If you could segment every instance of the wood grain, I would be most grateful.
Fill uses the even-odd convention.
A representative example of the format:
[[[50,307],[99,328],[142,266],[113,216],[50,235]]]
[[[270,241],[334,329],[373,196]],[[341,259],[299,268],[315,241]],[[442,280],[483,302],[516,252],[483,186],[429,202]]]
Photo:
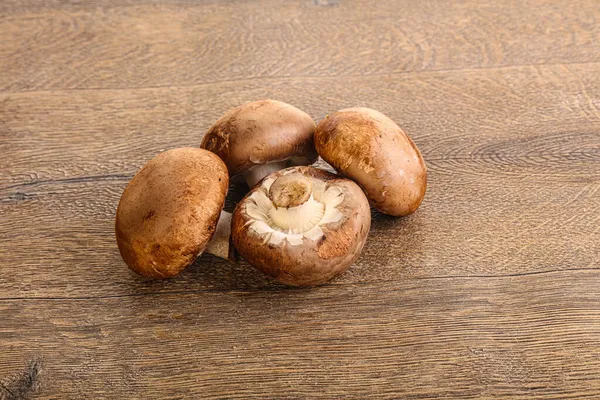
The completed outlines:
[[[120,398],[246,398],[252,395],[271,398],[499,398],[594,398],[600,387],[600,278],[597,272],[560,272],[530,276],[495,278],[426,279],[374,284],[321,287],[313,290],[235,291],[124,297],[71,301],[0,301],[0,310],[5,317],[0,329],[4,349],[0,357],[0,373],[9,373],[15,365],[23,369],[41,353],[38,399],[65,398],[89,399]]]
[[[569,182],[537,176],[524,186],[517,178],[498,175],[494,179],[484,175],[479,179],[457,174],[451,178],[436,166],[430,170],[430,194],[418,212],[408,218],[396,219],[375,213],[372,230],[362,256],[349,271],[331,284],[401,281],[410,277],[519,275],[547,271],[598,268],[600,235],[600,179],[589,182]],[[146,282],[129,271],[120,258],[114,237],[114,211],[127,179],[108,178],[103,180],[48,183],[29,186],[21,199],[14,196],[2,206],[8,221],[3,225],[2,251],[7,265],[0,287],[3,298],[77,298],[194,290],[222,290],[277,287],[246,264],[235,265],[209,255],[203,255],[195,264],[176,279],[164,282]],[[240,197],[243,189],[239,188],[229,198]],[[24,242],[31,243],[35,254],[26,246]]]
[[[408,276],[465,276],[522,274],[553,270],[597,268],[599,259],[600,175],[600,104],[591,94],[600,93],[600,63],[573,66],[521,67],[494,70],[414,73],[389,78],[301,79],[273,81],[267,90],[257,81],[242,86],[222,83],[203,87],[106,91],[62,91],[3,95],[4,124],[11,134],[5,142],[7,156],[0,163],[8,176],[2,193],[4,213],[9,216],[0,249],[6,253],[5,261],[21,267],[9,269],[0,285],[4,297],[78,297],[128,294],[131,290],[155,293],[186,290],[269,287],[273,285],[246,265],[234,266],[207,255],[198,260],[195,267],[173,282],[142,285],[125,269],[114,244],[113,223],[115,208],[122,190],[135,171],[159,151],[178,146],[197,145],[208,126],[228,107],[256,98],[275,97],[293,101],[320,119],[328,111],[354,105],[353,88],[360,87],[363,104],[384,111],[406,128],[422,149],[430,169],[429,192],[421,209],[411,217],[398,220],[375,214],[372,233],[360,261],[335,283],[373,282],[403,279]],[[25,238],[35,242],[36,257],[27,260],[30,249],[19,245]],[[205,92],[227,94],[228,102],[219,106]],[[229,211],[246,188],[237,186],[230,195]],[[52,267],[53,276],[42,273]]]
[[[0,118],[6,137],[2,142],[2,152],[10,155],[0,160],[1,187],[51,180],[132,174],[157,153],[173,147],[199,145],[203,134],[227,109],[248,101],[270,97],[292,103],[320,121],[327,113],[346,107],[361,105],[380,110],[398,122],[413,138],[422,150],[428,164],[451,163],[449,173],[494,176],[499,173],[533,180],[541,173],[561,179],[586,179],[598,176],[598,131],[600,127],[600,100],[596,97],[600,90],[600,63],[566,66],[515,67],[479,71],[424,72],[377,77],[335,78],[297,78],[226,83],[178,88],[157,88],[133,90],[89,90],[24,93],[0,93]]]
[[[0,12],[0,399],[369,398],[482,398],[565,399],[598,398],[600,390],[600,16],[596,0],[422,1],[310,0],[275,1],[213,0],[2,0]],[[284,288],[262,276],[243,261],[237,265],[205,255],[175,280],[148,281],[131,273],[120,259],[114,238],[114,212],[121,192],[136,171],[156,153],[173,147],[199,145],[203,133],[224,111],[243,102],[269,97],[295,104],[319,121],[330,111],[358,105],[379,109],[399,123],[419,144],[429,168],[429,189],[422,207],[410,217],[395,219],[374,212],[372,232],[360,260],[345,274],[323,287],[306,290]],[[246,187],[232,186],[225,209],[231,210]]]
[[[379,2],[375,8],[370,0],[216,1],[193,2],[177,0],[160,2],[103,0],[99,1],[66,1],[4,0],[0,5],[0,89],[7,91],[40,90],[74,88],[124,88],[158,86],[183,86],[228,81],[243,81],[259,77],[357,76],[378,75],[410,71],[476,68],[531,64],[550,64],[600,62],[600,9],[595,0],[517,0],[483,3],[477,0],[415,2],[410,0]]]

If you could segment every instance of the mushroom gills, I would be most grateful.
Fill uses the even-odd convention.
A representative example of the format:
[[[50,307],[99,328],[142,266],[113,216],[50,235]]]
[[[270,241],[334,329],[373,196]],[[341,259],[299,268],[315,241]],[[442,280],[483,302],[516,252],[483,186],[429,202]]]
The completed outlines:
[[[328,186],[322,181],[311,178],[312,192],[308,200],[302,204],[294,207],[276,207],[268,195],[269,189],[276,179],[266,179],[261,185],[260,189],[252,193],[246,206],[246,213],[250,218],[248,222],[249,228],[264,239],[265,244],[279,245],[285,240],[292,245],[299,245],[306,239],[317,241],[324,235],[322,227],[327,224],[339,222],[343,217],[342,213],[336,208],[344,201],[344,192],[337,186]]]

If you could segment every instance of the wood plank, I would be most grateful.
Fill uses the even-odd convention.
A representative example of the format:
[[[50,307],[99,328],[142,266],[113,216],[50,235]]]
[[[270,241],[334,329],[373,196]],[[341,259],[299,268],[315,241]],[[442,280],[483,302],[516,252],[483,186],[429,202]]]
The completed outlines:
[[[503,278],[431,279],[299,290],[213,292],[81,300],[54,300],[0,301],[0,312],[4,317],[0,329],[4,348],[0,355],[0,374],[6,387],[16,388],[11,379],[37,359],[35,384],[40,387],[36,399],[73,398],[137,398],[349,398],[491,398],[557,399],[595,397],[600,387],[600,272],[558,273]]]
[[[4,0],[0,5],[0,90],[14,91],[77,88],[121,88],[192,85],[266,77],[383,75],[409,71],[484,68],[515,65],[600,62],[600,10],[595,0],[515,0],[501,2],[472,0],[457,2],[438,1],[426,2],[402,1],[378,3],[374,8],[370,0],[328,0],[191,2],[185,1],[166,1],[162,2],[106,0],[68,2],[64,1]]]
[[[600,9],[596,0],[416,1],[319,0],[261,1],[237,0],[1,0],[0,15],[0,400],[30,399],[315,398],[473,398],[572,399],[597,398],[600,391],[600,26]],[[430,171],[429,190],[422,208],[408,218],[396,219],[374,213],[372,232],[361,258],[347,273],[327,285],[312,289],[287,289],[263,277],[244,262],[236,265],[205,255],[177,279],[157,282],[136,277],[121,261],[114,239],[114,211],[122,190],[135,171],[158,152],[172,147],[198,145],[205,130],[229,107],[268,96],[287,101],[309,112],[318,121],[331,111],[358,104],[379,109],[400,123],[422,148]],[[230,211],[245,189],[234,185],[225,206]]]
[[[600,63],[567,66],[520,67],[480,71],[429,72],[394,75],[384,77],[267,79],[233,83],[220,83],[190,87],[131,90],[95,90],[0,94],[0,150],[5,156],[0,159],[0,188],[39,181],[115,175],[131,175],[158,152],[173,147],[199,145],[203,134],[217,118],[229,108],[247,101],[270,97],[289,102],[303,109],[319,121],[329,112],[346,107],[360,105],[375,108],[387,114],[405,128],[423,151],[426,161],[433,165],[444,160],[452,163],[451,173],[485,174],[491,177],[499,173],[533,179],[540,173],[576,179],[599,174],[598,168],[591,169],[587,161],[598,162],[600,119]],[[538,168],[541,163],[547,165],[547,170]],[[472,161],[471,167],[461,160]]]
[[[270,90],[279,98],[292,99],[316,116],[354,103],[353,88],[359,87],[363,104],[380,109],[404,125],[423,150],[430,169],[430,186],[423,207],[412,217],[396,220],[376,214],[373,229],[361,260],[335,284],[402,280],[408,277],[506,275],[583,268],[596,268],[600,265],[599,232],[600,145],[598,103],[600,63],[566,67],[527,67],[483,71],[431,72],[379,78],[277,80]],[[241,87],[229,83],[187,88],[110,91],[65,91],[3,95],[0,117],[9,134],[2,142],[0,205],[2,212],[0,253],[6,267],[0,285],[2,297],[70,297],[192,290],[273,287],[270,283],[246,265],[235,266],[205,255],[178,280],[144,285],[123,266],[113,239],[113,215],[122,189],[135,171],[157,152],[172,147],[198,144],[202,133],[224,109],[239,102],[268,96],[264,84],[253,82]],[[244,191],[241,186],[231,192],[228,210]]]
[[[397,219],[374,213],[371,233],[361,257],[350,270],[334,281],[333,285],[370,282],[397,282],[416,277],[451,276],[485,276],[528,274],[544,271],[598,268],[600,264],[600,179],[573,182],[559,179],[547,173],[549,162],[539,164],[533,179],[519,179],[512,175],[488,176],[447,172],[454,164],[442,162],[430,170],[429,192],[422,207],[411,217]],[[114,178],[97,181],[77,181],[31,185],[26,191],[3,199],[2,209],[5,220],[0,229],[0,252],[4,266],[0,288],[1,298],[78,297],[200,290],[221,290],[278,287],[245,263],[238,265],[207,255],[201,256],[195,264],[174,280],[148,283],[128,270],[120,258],[114,237],[114,212],[127,179]],[[227,207],[230,211],[243,192],[238,186],[230,196]],[[584,164],[598,171],[598,162]],[[478,167],[465,163],[472,170]]]

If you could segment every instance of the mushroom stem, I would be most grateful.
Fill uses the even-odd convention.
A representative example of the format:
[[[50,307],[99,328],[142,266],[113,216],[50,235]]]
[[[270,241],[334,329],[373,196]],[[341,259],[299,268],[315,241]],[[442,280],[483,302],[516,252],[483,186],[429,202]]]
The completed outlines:
[[[275,225],[280,229],[292,234],[303,233],[309,230],[319,223],[325,212],[325,205],[315,200],[312,195],[311,195],[307,201],[300,205],[291,208],[274,207],[271,211],[269,216]]]
[[[220,217],[214,234],[212,238],[208,243],[205,252],[209,253],[218,257],[226,259],[230,259],[230,245],[231,223],[232,214],[225,211],[221,211]]]
[[[268,195],[274,206],[270,213],[271,220],[281,229],[293,233],[301,233],[310,229],[320,221],[324,214],[325,210],[325,206],[321,203],[315,200],[312,194],[312,184],[310,179],[299,173],[293,173],[281,176],[274,181],[270,187]]]
[[[265,164],[258,165],[254,167],[243,173],[243,175],[249,188],[253,188],[258,182],[268,175],[272,173],[285,168],[286,166],[286,160],[282,161],[278,161]]]

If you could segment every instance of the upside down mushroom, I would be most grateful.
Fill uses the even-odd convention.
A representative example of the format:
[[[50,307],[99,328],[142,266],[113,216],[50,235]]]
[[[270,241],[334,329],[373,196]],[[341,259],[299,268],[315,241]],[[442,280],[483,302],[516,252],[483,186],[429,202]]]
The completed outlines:
[[[252,189],[237,206],[232,217],[232,238],[238,252],[255,268],[285,284],[299,286],[310,286],[322,284],[346,270],[358,257],[364,245],[370,228],[371,218],[368,201],[360,187],[352,181],[312,167],[293,167],[270,174],[258,185]]]
[[[205,133],[200,147],[216,153],[225,163],[229,171],[230,177],[243,176],[249,188],[253,187],[263,178],[273,172],[294,165],[306,165],[313,164],[318,156],[314,147],[313,138],[315,123],[309,115],[295,107],[283,102],[268,99],[247,103],[228,111]]]
[[[167,278],[177,275],[205,251],[224,258],[228,258],[229,250],[229,236],[231,215],[222,211],[228,187],[229,179],[226,166],[214,153],[198,148],[178,148],[161,153],[147,163],[133,178],[124,190],[117,209],[115,226],[117,242],[122,258],[131,269],[142,275],[154,278]]]
[[[392,120],[380,112],[367,108],[350,108],[333,113],[320,122],[315,131],[314,138],[315,146],[320,156],[331,165],[341,174],[355,181],[362,187],[370,201],[380,212],[394,216],[403,216],[414,212],[420,205],[424,197],[427,184],[427,169],[420,151],[408,135]]]

